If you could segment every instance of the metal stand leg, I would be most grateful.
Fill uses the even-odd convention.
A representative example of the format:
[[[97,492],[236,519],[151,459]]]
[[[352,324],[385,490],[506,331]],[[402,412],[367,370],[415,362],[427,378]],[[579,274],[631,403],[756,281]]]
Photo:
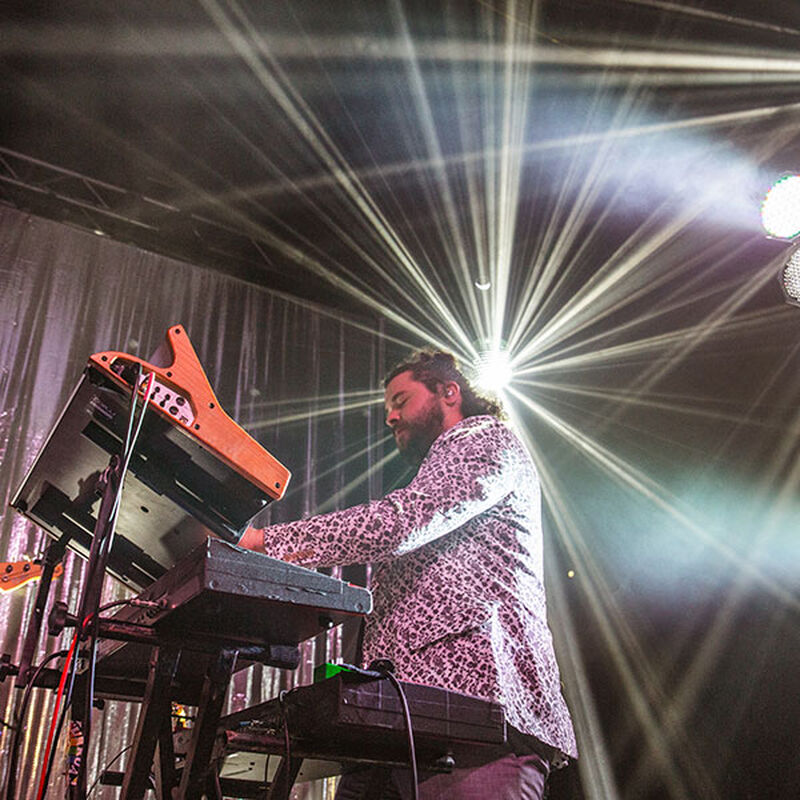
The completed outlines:
[[[161,728],[158,737],[155,768],[156,788],[156,800],[172,800],[172,790],[178,786],[178,777],[176,768],[171,723],[169,716]]]
[[[112,455],[108,466],[98,480],[97,489],[101,497],[101,503],[94,529],[87,570],[77,617],[78,629],[82,639],[88,634],[89,642],[88,649],[89,655],[83,718],[83,741],[84,757],[79,764],[76,779],[76,797],[81,800],[87,796],[87,768],[92,726],[92,715],[94,695],[95,655],[98,636],[98,624],[97,613],[100,603],[106,565],[110,550],[116,506],[123,477],[123,461],[118,455]]]
[[[288,759],[282,758],[267,792],[267,800],[289,800],[292,788],[302,765],[303,758],[292,758]]]
[[[147,790],[157,742],[164,734],[164,729],[169,728],[171,709],[170,690],[180,655],[180,650],[173,646],[153,648],[143,703],[138,720],[131,754],[125,773],[120,800],[141,800]]]
[[[198,799],[211,790],[211,797],[215,796],[216,776],[209,787],[209,767],[225,696],[235,666],[238,650],[223,649],[209,667],[205,678],[198,710],[198,715],[189,747],[179,789],[179,797],[186,800]]]

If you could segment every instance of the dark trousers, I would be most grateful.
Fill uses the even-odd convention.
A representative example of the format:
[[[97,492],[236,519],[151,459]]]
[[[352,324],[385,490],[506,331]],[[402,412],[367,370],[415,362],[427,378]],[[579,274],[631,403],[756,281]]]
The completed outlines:
[[[548,760],[524,744],[518,745],[521,734],[517,734],[517,747],[480,767],[455,769],[451,772],[420,776],[419,800],[542,800],[549,771]],[[409,800],[412,796],[410,770],[369,767],[356,770],[343,776],[337,789],[336,800]],[[521,737],[526,741],[531,737]]]

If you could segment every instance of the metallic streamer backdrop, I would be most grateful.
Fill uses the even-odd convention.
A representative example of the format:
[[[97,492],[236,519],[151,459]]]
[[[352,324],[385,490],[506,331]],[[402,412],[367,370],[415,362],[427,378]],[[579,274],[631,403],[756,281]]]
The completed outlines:
[[[0,561],[14,561],[41,554],[46,535],[7,506],[9,500],[50,429],[91,353],[110,348],[148,358],[162,341],[167,327],[180,322],[186,328],[223,408],[295,473],[286,498],[262,513],[264,523],[294,518],[335,497],[335,506],[362,501],[381,493],[380,473],[369,468],[383,456],[381,409],[368,405],[351,411],[345,409],[345,390],[373,390],[379,400],[384,353],[380,332],[370,333],[371,322],[357,321],[225,276],[7,208],[0,210]],[[257,667],[236,674],[229,693],[228,708],[237,709],[275,696],[279,689],[310,682],[314,664],[342,653],[343,633],[339,630],[304,645],[301,666],[293,674]],[[138,706],[109,702],[95,721],[89,781],[130,742]],[[33,694],[18,772],[18,797],[35,797],[36,765],[42,752],[54,701],[53,692],[37,689]],[[16,664],[35,593],[35,584],[0,597],[1,648]],[[54,583],[49,600],[62,599],[74,610],[85,563],[68,553],[63,577]],[[0,684],[0,715],[3,721],[0,772],[5,786],[14,700],[13,678]],[[299,788],[295,796],[315,800],[330,796],[332,781]],[[43,633],[37,660],[68,644],[68,632],[57,640]],[[63,744],[50,786],[51,796],[63,795]],[[125,588],[108,578],[103,601],[124,597]],[[116,797],[118,789],[96,787],[93,797]],[[352,489],[354,478],[363,474],[366,478]],[[124,754],[112,768],[124,766]]]

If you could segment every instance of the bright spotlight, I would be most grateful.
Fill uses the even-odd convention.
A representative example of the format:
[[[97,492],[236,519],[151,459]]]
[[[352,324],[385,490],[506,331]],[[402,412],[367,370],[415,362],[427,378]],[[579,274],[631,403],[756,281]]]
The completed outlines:
[[[509,354],[501,349],[483,352],[476,363],[476,385],[482,389],[497,393],[507,386],[511,382],[513,375]]]
[[[800,175],[785,175],[776,182],[765,195],[761,208],[761,214],[762,224],[768,235],[783,239],[792,239],[800,234]]]
[[[791,304],[800,306],[800,249],[795,249],[782,271],[780,279],[782,288],[787,302]]]

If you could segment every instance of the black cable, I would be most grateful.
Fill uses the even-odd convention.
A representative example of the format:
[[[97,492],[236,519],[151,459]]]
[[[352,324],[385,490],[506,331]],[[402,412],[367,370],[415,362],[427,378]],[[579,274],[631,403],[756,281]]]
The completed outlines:
[[[388,679],[397,692],[402,708],[409,749],[409,764],[412,775],[412,792],[413,800],[419,800],[418,781],[418,772],[417,768],[414,736],[410,710],[405,692],[400,681],[393,675],[394,665],[389,659],[378,659],[371,662],[368,669],[364,669],[348,664],[340,665],[348,672],[366,679]]]
[[[389,680],[392,684],[397,692],[402,707],[408,741],[409,755],[409,761],[412,774],[412,792],[413,800],[419,800],[418,779],[418,773],[416,761],[415,744],[412,724],[409,706],[405,692],[399,680],[389,670],[384,670],[381,675]]]
[[[284,779],[285,787],[285,797],[289,799],[291,788],[290,780],[291,770],[291,745],[289,727],[288,712],[285,701],[287,693],[287,690],[281,690],[278,697],[281,715],[284,741],[284,751],[285,775]]]
[[[127,599],[109,602],[99,607],[98,614],[108,610],[112,608],[124,605],[138,605],[158,607],[158,603],[152,603],[148,601],[142,601],[135,597]],[[65,706],[69,707],[71,704],[74,678],[65,694]],[[84,631],[81,631],[81,636]],[[84,624],[82,628],[86,626]]]
[[[71,706],[77,672],[77,668],[79,656],[77,649],[74,654],[70,669],[69,684],[65,693],[62,707],[53,741],[58,742],[63,727],[67,712]],[[90,670],[90,675],[87,679],[87,691],[89,691],[89,684],[94,681],[93,667],[96,654],[96,646],[97,638],[91,641]],[[46,767],[45,786],[42,800],[46,797],[47,786],[54,761],[55,747],[53,747]],[[136,598],[131,598],[126,600],[110,602],[101,607],[101,611],[120,605],[131,604]],[[82,758],[86,758],[88,754],[85,735],[84,740]],[[90,620],[85,620],[78,635],[79,637],[83,634],[83,630]]]
[[[98,608],[98,614],[102,613],[110,609],[124,605],[134,605],[137,598],[128,598],[121,600],[108,602]],[[158,605],[157,603],[147,603],[148,606],[152,605],[154,607]]]
[[[88,790],[86,796],[87,800],[89,796],[100,782],[103,775],[122,755],[134,746],[133,743],[124,748],[111,759],[103,768],[99,770],[97,778],[95,780]]]
[[[70,682],[66,692],[62,710],[53,741],[58,741],[64,722],[67,710],[71,707],[78,662],[78,652],[76,651],[71,667]],[[90,643],[89,672],[87,679],[87,692],[93,689],[96,665],[96,652],[97,638],[93,637]],[[98,612],[104,611],[117,606],[133,604],[136,598],[130,598],[125,600],[113,601],[99,607]],[[84,740],[82,758],[88,757],[87,742],[84,734]],[[49,781],[49,776],[52,766],[53,760],[52,755],[47,767],[46,782]],[[79,635],[83,635],[83,630],[91,620],[85,620]],[[92,692],[92,706],[93,704],[93,690]]]
[[[124,605],[129,605],[153,607],[159,607],[158,603],[140,600],[135,597],[110,602],[100,606],[98,614],[112,608]],[[64,707],[71,707],[72,695],[74,686],[75,668],[77,664],[77,653],[73,667],[73,671],[70,680],[70,684],[65,694]]]
[[[19,755],[19,750],[23,735],[26,729],[25,720],[27,709],[35,682],[48,662],[56,658],[66,656],[68,651],[62,650],[53,653],[45,658],[33,674],[24,691],[16,724],[13,729],[12,739],[9,754],[9,762],[5,796],[6,800],[13,800],[16,784],[17,763]]]

